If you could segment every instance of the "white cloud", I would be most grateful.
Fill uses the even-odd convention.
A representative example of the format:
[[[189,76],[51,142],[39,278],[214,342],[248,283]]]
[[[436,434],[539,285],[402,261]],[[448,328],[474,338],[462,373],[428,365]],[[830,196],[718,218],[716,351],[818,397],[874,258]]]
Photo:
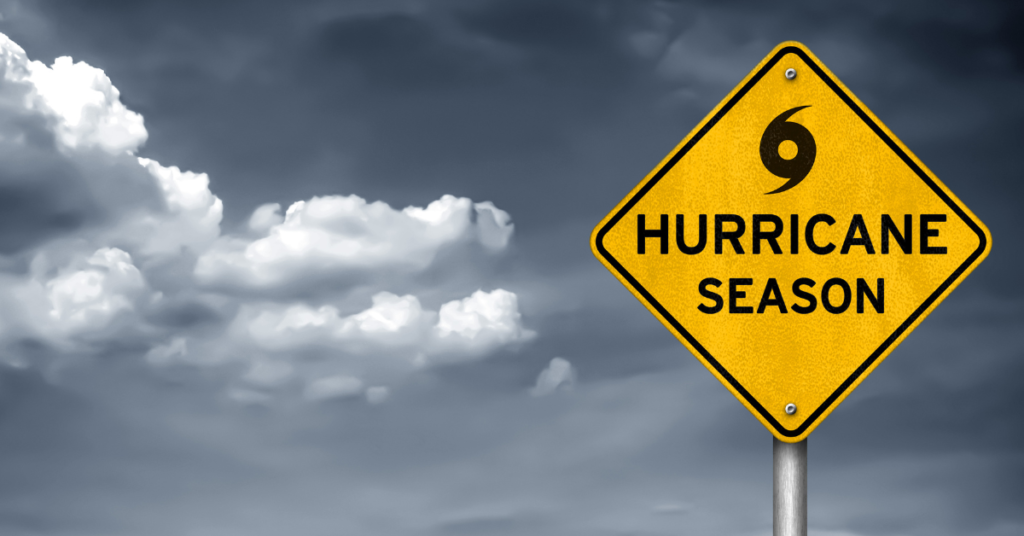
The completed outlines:
[[[146,239],[143,248],[148,254],[178,253],[181,247],[188,247],[197,253],[204,251],[220,234],[220,224],[223,213],[223,202],[209,190],[209,177],[204,173],[183,172],[176,166],[164,167],[154,160],[139,158],[138,163],[145,168],[160,188],[167,210],[163,215],[146,214],[137,221],[129,222],[125,227],[139,233],[140,228],[145,228]]]
[[[57,58],[51,67],[28,59],[23,49],[0,33],[0,182],[8,192],[25,200],[13,209],[23,223],[22,229],[0,230],[0,250],[36,248],[55,250],[68,244],[53,244],[61,240],[75,241],[75,250],[114,247],[127,251],[139,262],[156,255],[178,254],[184,245],[198,254],[220,235],[221,201],[209,191],[208,176],[163,166],[152,160],[131,156],[148,139],[142,116],[120,102],[120,93],[103,71],[68,57]]]
[[[56,358],[119,353],[138,347],[137,357],[157,367],[178,365],[216,368],[226,376],[227,397],[242,403],[268,403],[283,392],[313,400],[359,395],[376,404],[390,396],[387,385],[432,364],[482,359],[499,348],[528,341],[534,334],[523,326],[515,293],[505,290],[479,291],[433,308],[422,306],[421,296],[465,296],[477,287],[465,288],[445,269],[420,280],[415,276],[438,265],[439,258],[472,269],[473,254],[506,250],[514,230],[510,215],[492,203],[445,195],[423,207],[396,209],[381,201],[369,202],[355,195],[315,197],[291,204],[282,216],[278,202],[257,206],[241,234],[222,234],[223,202],[212,192],[210,176],[134,155],[148,138],[142,117],[122,104],[119,92],[102,70],[63,56],[49,66],[29,59],[21,48],[0,33],[0,185],[26,197],[16,208],[25,229],[0,230],[0,254],[28,261],[28,271],[0,270],[0,349],[6,362],[30,363],[45,351],[26,352],[24,348],[43,347]]]
[[[448,362],[475,359],[500,346],[529,340],[535,334],[522,326],[516,295],[500,288],[490,292],[476,291],[469,297],[444,303],[438,313],[423,309],[418,299],[411,295],[399,296],[384,291],[373,296],[371,308],[344,317],[334,305],[315,307],[302,303],[288,305],[272,304],[245,306],[236,319],[236,331],[241,331],[265,351],[288,352],[311,347],[328,348],[350,354],[400,355],[409,364],[422,365],[428,362]]]
[[[378,350],[385,347],[414,347],[423,342],[423,336],[432,316],[423,310],[418,299],[412,295],[400,296],[385,292],[374,295],[371,308],[349,316],[342,316],[334,305],[325,305],[315,308],[302,302],[289,305],[271,304],[245,306],[236,321],[244,326],[248,336],[262,348],[273,351],[289,351],[306,346],[319,345],[349,352],[358,352],[362,350]]]
[[[278,203],[268,203],[261,206],[254,210],[249,220],[248,225],[251,230],[260,233],[266,234],[274,227],[283,223],[284,219],[280,212],[282,206]]]
[[[550,362],[548,366],[539,375],[535,385],[530,392],[532,396],[544,396],[552,394],[560,388],[564,389],[571,388],[575,383],[576,374],[570,362],[560,357],[555,357]]]
[[[511,222],[511,216],[506,212],[496,207],[493,203],[488,201],[474,204],[476,214],[477,230],[480,243],[490,250],[497,251],[504,249],[511,238],[514,226]]]
[[[37,255],[27,275],[4,274],[0,279],[0,348],[5,362],[14,363],[30,362],[29,356],[19,355],[18,340],[33,340],[42,342],[58,354],[92,353],[122,343],[127,336],[136,337],[146,324],[141,313],[160,296],[148,284],[141,270],[134,264],[132,256],[119,248],[99,248],[87,254],[68,252],[66,261],[59,266],[49,267],[45,255]]]
[[[443,304],[440,309],[438,322],[434,329],[438,348],[450,351],[440,355],[446,355],[451,352],[479,353],[488,351],[500,345],[529,340],[534,336],[533,332],[524,328],[521,323],[521,316],[518,309],[518,297],[513,293],[500,288],[488,293],[478,290],[469,297]]]
[[[132,263],[130,255],[116,248],[105,248],[95,252],[86,262],[89,268],[63,275],[48,282],[49,297],[53,307],[50,313],[51,317],[58,320],[74,320],[90,313],[112,313],[123,308],[130,308],[130,303],[119,290],[139,289],[142,285],[141,275]]]
[[[500,250],[506,246],[513,229],[508,214],[489,203],[474,203],[468,199],[446,195],[424,207],[408,207],[399,211],[380,201],[369,203],[356,195],[316,197],[290,205],[282,220],[278,221],[274,204],[258,207],[250,219],[250,230],[265,230],[265,235],[251,241],[235,237],[223,239],[200,258],[196,268],[197,278],[206,283],[265,288],[289,284],[313,276],[328,273],[393,269],[421,270],[429,265],[442,247],[476,240],[490,249]]]
[[[148,135],[141,115],[127,109],[120,101],[120,94],[103,71],[82,62],[74,63],[71,57],[60,57],[49,67],[37,61],[28,62],[23,50],[4,36],[1,45],[8,58],[8,64],[15,63],[26,66],[26,70],[10,69],[4,75],[8,80],[27,81],[34,89],[28,106],[43,110],[55,120],[54,130],[58,141],[66,148],[86,148],[97,147],[111,154],[133,152],[145,142]]]
[[[119,313],[132,311],[136,299],[146,287],[141,273],[134,265],[129,254],[117,248],[103,248],[98,250],[84,262],[85,266],[62,274],[46,282],[46,295],[50,306],[48,313],[50,327],[64,333],[92,332],[104,328]]]

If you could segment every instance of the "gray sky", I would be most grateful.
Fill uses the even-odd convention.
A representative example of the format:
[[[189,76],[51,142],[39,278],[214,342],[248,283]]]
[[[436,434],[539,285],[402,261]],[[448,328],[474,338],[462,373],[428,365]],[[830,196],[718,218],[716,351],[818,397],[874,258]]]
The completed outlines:
[[[1002,2],[807,3],[624,1],[371,1],[341,2],[0,2],[3,61],[0,85],[0,455],[0,533],[20,535],[554,535],[771,534],[771,435],[594,258],[588,245],[591,228],[781,40],[803,41],[990,229],[994,246],[988,259],[813,433],[809,441],[810,533],[821,535],[1024,535],[1024,291],[1020,281],[1024,64],[1020,7]]]

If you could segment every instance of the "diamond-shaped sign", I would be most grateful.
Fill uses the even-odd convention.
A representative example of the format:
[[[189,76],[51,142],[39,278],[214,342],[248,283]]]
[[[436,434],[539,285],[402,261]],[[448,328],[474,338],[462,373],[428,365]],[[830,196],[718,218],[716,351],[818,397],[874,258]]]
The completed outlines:
[[[990,232],[908,149],[801,44],[788,41],[777,46],[594,230],[591,245],[596,256],[780,441],[793,442],[803,440],[990,251]]]

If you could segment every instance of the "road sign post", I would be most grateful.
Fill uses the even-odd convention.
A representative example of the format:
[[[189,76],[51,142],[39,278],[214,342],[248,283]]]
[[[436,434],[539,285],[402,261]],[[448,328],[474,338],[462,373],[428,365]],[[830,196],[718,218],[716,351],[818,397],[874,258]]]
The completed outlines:
[[[785,443],[773,437],[773,536],[807,536],[807,439],[794,443]]]
[[[788,512],[805,512],[806,472],[789,470],[806,466],[806,438],[989,253],[992,238],[983,224],[916,156],[801,43],[785,42],[776,47],[688,136],[595,227],[590,242],[595,255],[781,443],[803,444],[794,451],[776,442],[776,475],[804,475],[781,488],[804,490],[804,499],[782,500],[781,519],[790,519]]]

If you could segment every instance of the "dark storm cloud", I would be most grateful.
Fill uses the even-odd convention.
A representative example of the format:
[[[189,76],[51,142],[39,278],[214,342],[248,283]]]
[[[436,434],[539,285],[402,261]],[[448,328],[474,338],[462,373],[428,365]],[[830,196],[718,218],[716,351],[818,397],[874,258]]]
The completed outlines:
[[[595,85],[606,91],[627,82],[625,75],[635,71],[633,55],[626,48],[621,21],[615,17],[607,4],[595,10],[593,5],[581,3],[513,2],[499,2],[485,8],[460,14],[459,19],[467,29],[497,42],[509,45],[527,57],[528,68],[545,81],[585,87]]]
[[[155,126],[145,154],[218,176],[218,194],[240,200],[226,205],[229,223],[245,216],[246,207],[269,201],[288,201],[316,194],[357,192],[401,204],[433,199],[429,185],[470,196],[488,190],[515,199],[521,176],[557,166],[580,122],[595,124],[616,111],[615,99],[631,86],[647,84],[626,47],[620,13],[641,11],[622,7],[597,15],[589,5],[501,4],[497,8],[514,22],[505,24],[479,4],[470,3],[449,11],[443,5],[413,14],[402,8],[371,10],[367,13],[288,16],[259,5],[248,6],[219,31],[205,31],[219,15],[227,18],[234,10],[194,12],[167,7],[45,9],[56,22],[93,18],[108,31],[103,39],[85,41],[63,31],[64,38],[86,61],[99,53],[120,58],[104,65],[121,82],[126,100]],[[18,28],[7,29],[33,51],[39,34],[19,35]],[[217,151],[197,145],[196,130],[216,140]],[[522,32],[532,19],[546,24],[531,34]],[[510,158],[510,151],[537,155],[544,160]],[[325,174],[332,177],[332,193],[318,187]],[[544,219],[556,207],[546,206],[533,211]],[[317,13],[315,6],[304,5],[297,12]],[[361,45],[353,45],[361,35],[372,36]],[[527,209],[535,200],[521,200]]]
[[[386,14],[375,16],[346,17],[321,25],[310,44],[312,58],[316,60],[317,71],[341,78],[356,78],[375,90],[399,90],[403,92],[413,92],[463,86],[487,78],[488,58],[473,47],[445,41],[445,36],[426,19],[408,14]]]
[[[361,156],[348,166],[358,188],[391,199],[416,199],[429,186],[476,195],[501,196],[506,204],[530,215],[529,222],[543,223],[556,220],[556,197],[520,188],[525,176],[549,176],[572,142],[577,129],[599,124],[610,114],[616,114],[615,98],[634,89],[650,85],[627,46],[621,23],[613,17],[602,18],[581,6],[567,7],[542,3],[511,3],[494,10],[471,5],[449,13],[367,15],[324,24],[310,44],[310,57],[324,63],[304,62],[297,78],[331,93],[322,96],[325,107],[336,107],[360,134],[347,137],[346,149]]]
[[[47,511],[24,502],[8,487],[2,517],[17,535],[70,530],[131,533],[159,524],[168,535],[201,528],[252,534],[288,531],[461,534],[744,533],[765,532],[770,522],[770,439],[760,426],[592,257],[586,244],[590,228],[779,41],[796,38],[808,45],[993,230],[993,254],[819,429],[811,441],[811,528],[858,534],[1012,534],[1022,526],[1021,338],[1020,227],[1021,57],[1020,8],[1010,3],[806,3],[502,2],[299,4],[124,3],[26,4],[0,25],[38,60],[68,53],[107,70],[130,107],[144,114],[151,136],[143,155],[211,174],[212,190],[225,199],[230,225],[241,225],[256,205],[335,193],[383,199],[396,208],[450,193],[493,201],[514,216],[518,231],[508,257],[444,255],[438,265],[392,288],[396,293],[431,285],[423,304],[435,308],[467,286],[512,288],[520,295],[525,319],[540,335],[525,350],[499,352],[492,360],[432,369],[379,408],[341,399],[301,414],[219,404],[209,385],[178,369],[92,377],[78,399],[27,372],[12,372],[1,422],[12,452],[2,470],[62,508]],[[176,331],[216,328],[228,316],[213,305],[179,297],[153,313],[155,323]],[[561,398],[528,398],[537,374],[558,354],[579,370],[578,387]],[[88,219],[88,210],[77,220],[56,209],[32,210],[30,232],[10,235],[18,248]],[[90,504],[84,490],[98,490],[104,500]],[[170,266],[162,281],[173,282],[181,268]],[[90,464],[118,476],[111,485]],[[122,405],[139,409],[129,416],[110,409]],[[29,204],[3,196],[16,212]],[[57,181],[64,170],[37,177]]]
[[[930,70],[939,71],[952,78],[984,74],[1020,72],[1024,67],[1024,42],[1018,30],[1024,16],[1024,10],[1016,2],[969,4],[964,3],[941,6],[929,16],[910,10],[903,10],[902,16],[882,17],[873,30],[874,35],[881,36],[890,35],[899,36],[899,44],[914,57],[916,63],[927,65]]]

